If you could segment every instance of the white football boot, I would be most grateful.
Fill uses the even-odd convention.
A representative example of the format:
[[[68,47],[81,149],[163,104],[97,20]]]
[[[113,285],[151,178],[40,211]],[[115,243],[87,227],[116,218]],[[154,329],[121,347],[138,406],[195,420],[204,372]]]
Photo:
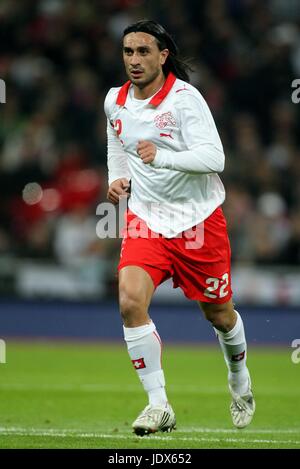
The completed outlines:
[[[248,392],[244,395],[241,396],[235,392],[229,383],[229,389],[232,397],[232,401],[230,405],[230,410],[232,418],[233,423],[237,428],[241,429],[249,425],[252,420],[255,410],[256,406],[255,402],[251,388],[251,382],[249,378],[249,385]]]
[[[172,408],[168,402],[164,405],[147,405],[143,411],[139,415],[132,425],[133,430],[136,435],[142,436],[157,432],[158,431],[166,432],[170,432],[176,428],[176,421],[175,414]]]

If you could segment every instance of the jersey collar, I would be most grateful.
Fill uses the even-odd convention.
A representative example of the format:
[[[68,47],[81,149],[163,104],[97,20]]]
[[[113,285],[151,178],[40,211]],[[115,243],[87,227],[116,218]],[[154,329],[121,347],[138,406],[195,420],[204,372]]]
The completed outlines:
[[[165,98],[167,96],[176,80],[176,76],[171,72],[170,71],[161,89],[154,95],[149,103],[150,104],[155,107],[157,107]],[[127,97],[130,85],[131,85],[131,81],[127,81],[121,88],[119,92],[117,97],[116,104],[120,106],[124,106],[126,102]]]

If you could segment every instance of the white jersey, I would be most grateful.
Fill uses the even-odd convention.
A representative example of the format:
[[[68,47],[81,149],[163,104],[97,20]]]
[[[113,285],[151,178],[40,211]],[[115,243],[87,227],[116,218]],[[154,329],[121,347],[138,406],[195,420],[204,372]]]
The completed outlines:
[[[173,237],[206,219],[225,200],[225,190],[217,173],[223,172],[225,159],[222,145],[211,113],[203,97],[195,87],[177,78],[171,72],[161,89],[153,96],[144,100],[134,99],[132,83],[128,82],[121,87],[110,89],[106,97],[104,107],[107,118],[108,150],[108,173],[109,185],[115,180],[124,177],[131,181],[131,196],[128,203],[129,209],[144,220],[150,229],[168,238]],[[137,145],[140,140],[152,141],[158,148],[154,161],[145,165],[137,152]]]

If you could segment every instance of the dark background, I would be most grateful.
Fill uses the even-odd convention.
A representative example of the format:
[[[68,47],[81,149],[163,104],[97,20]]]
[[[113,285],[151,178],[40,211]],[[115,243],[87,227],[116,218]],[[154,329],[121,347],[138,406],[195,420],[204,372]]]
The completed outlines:
[[[205,97],[212,112],[225,149],[226,165],[222,178],[228,195],[224,206],[232,246],[233,286],[236,300],[242,304],[267,307],[265,321],[276,307],[284,313],[288,307],[299,317],[300,291],[300,183],[300,105],[292,102],[292,81],[300,76],[300,0],[211,0],[207,1],[79,0],[0,0],[0,78],[6,82],[6,104],[0,104],[0,284],[2,333],[21,334],[24,328],[20,326],[19,310],[28,315],[28,300],[38,305],[51,300],[81,302],[83,315],[92,301],[101,315],[107,300],[115,312],[117,308],[117,286],[115,273],[119,254],[120,239],[101,240],[96,235],[96,205],[106,200],[107,182],[106,155],[106,120],[102,103],[110,87],[122,85],[125,80],[121,50],[122,31],[127,25],[142,18],[157,19],[173,35],[184,57],[190,57],[193,70],[191,81]],[[157,292],[156,302],[179,302],[182,308],[189,307],[182,294],[164,285]],[[11,320],[16,330],[4,329]],[[31,317],[30,323],[33,335],[35,319]],[[14,304],[13,314],[7,304]]]

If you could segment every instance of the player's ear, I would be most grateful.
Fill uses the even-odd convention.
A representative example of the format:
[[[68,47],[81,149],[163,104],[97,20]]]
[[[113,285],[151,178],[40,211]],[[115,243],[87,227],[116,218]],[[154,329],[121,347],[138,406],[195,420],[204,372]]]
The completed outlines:
[[[160,64],[163,65],[164,65],[166,61],[169,54],[169,50],[167,49],[163,49],[160,53]]]

